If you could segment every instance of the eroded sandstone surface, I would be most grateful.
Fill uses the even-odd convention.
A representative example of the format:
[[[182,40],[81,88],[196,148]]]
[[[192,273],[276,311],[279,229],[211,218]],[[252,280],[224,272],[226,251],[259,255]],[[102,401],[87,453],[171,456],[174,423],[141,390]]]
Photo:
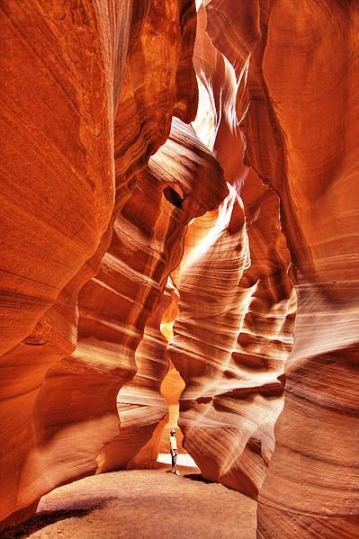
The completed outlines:
[[[358,482],[357,455],[352,433],[356,430],[358,405],[355,378],[358,326],[358,231],[355,222],[358,216],[358,197],[354,178],[357,172],[358,151],[357,146],[358,129],[355,117],[357,104],[357,33],[358,11],[356,2],[270,1],[248,2],[243,9],[226,0],[207,2],[208,30],[213,42],[241,76],[245,61],[248,108],[242,126],[246,143],[245,162],[280,195],[282,225],[292,259],[298,304],[293,350],[286,371],[287,378],[285,406],[276,428],[276,448],[259,498],[258,521],[258,537],[354,537]]]
[[[350,0],[251,0],[240,2],[226,0],[153,0],[99,0],[68,4],[38,0],[22,2],[3,1],[0,13],[1,123],[0,396],[0,518],[3,527],[35,511],[40,497],[58,486],[87,475],[154,462],[178,410],[184,448],[194,457],[203,475],[258,500],[258,538],[355,537],[358,483],[356,443],[357,419],[358,294],[357,95],[358,4]]]
[[[199,135],[203,136],[223,167],[230,189],[229,194],[217,211],[198,219],[189,229],[184,257],[175,277],[180,295],[179,313],[174,326],[175,337],[169,346],[171,358],[187,385],[180,399],[180,424],[184,433],[185,448],[194,456],[204,475],[256,498],[274,447],[274,424],[283,405],[284,363],[291,349],[295,306],[295,296],[289,274],[290,259],[280,222],[279,198],[274,190],[263,184],[254,170],[243,165],[244,139],[241,133],[239,113],[245,115],[246,103],[241,85],[243,79],[229,64],[227,59],[212,43],[206,30],[207,14],[203,8],[199,10],[195,60],[196,70],[211,106],[205,118],[195,123]],[[238,70],[245,69],[244,60]]]
[[[97,470],[97,457],[118,426],[116,415],[116,392],[136,371],[126,355],[116,364],[104,337],[89,350],[85,326],[91,324],[80,315],[80,342],[76,349],[79,321],[78,293],[97,271],[102,258],[109,247],[117,216],[138,193],[137,176],[143,174],[149,157],[167,140],[173,114],[187,122],[195,116],[197,94],[192,55],[196,24],[193,2],[168,0],[161,7],[154,1],[116,3],[100,0],[61,7],[57,2],[2,3],[1,11],[1,105],[4,116],[2,157],[1,208],[2,265],[1,346],[1,456],[0,507],[2,519],[35,503],[41,495],[62,483]],[[142,283],[147,275],[138,274]],[[140,305],[134,317],[140,317]]]

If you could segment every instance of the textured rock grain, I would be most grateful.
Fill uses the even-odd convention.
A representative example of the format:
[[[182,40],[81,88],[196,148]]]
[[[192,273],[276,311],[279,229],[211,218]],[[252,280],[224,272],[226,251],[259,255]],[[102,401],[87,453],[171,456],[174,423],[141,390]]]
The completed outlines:
[[[35,511],[39,498],[57,486],[86,475],[143,464],[155,458],[177,413],[175,396],[183,389],[181,378],[174,376],[174,364],[186,384],[180,399],[180,421],[184,445],[199,465],[203,476],[259,499],[258,538],[352,538],[357,535],[358,461],[354,435],[357,429],[356,361],[358,357],[358,199],[355,181],[358,170],[357,2],[349,0],[206,0],[202,3],[189,0],[85,0],[71,3],[3,0],[0,11],[0,102],[2,113],[0,175],[1,260],[0,265],[0,520],[6,525]],[[175,317],[173,338],[168,346],[165,338]],[[197,82],[201,98],[197,116]],[[293,328],[297,308],[293,351]]]
[[[195,51],[195,68],[201,83],[202,99],[207,100],[208,108],[200,113],[194,124],[198,133],[217,157],[231,186],[229,195],[218,211],[198,219],[189,229],[183,261],[175,277],[180,295],[179,314],[174,326],[175,337],[170,346],[171,359],[186,382],[186,388],[180,399],[180,425],[184,432],[184,444],[199,466],[204,476],[257,498],[274,446],[274,425],[283,405],[284,363],[291,349],[295,306],[295,296],[289,274],[290,259],[280,222],[279,199],[274,190],[264,185],[253,170],[243,165],[244,142],[240,129],[241,116],[246,114],[244,61],[234,69],[225,57],[212,43],[206,29],[206,11],[201,7]]]
[[[96,342],[96,333],[91,346],[82,337],[83,325],[80,321],[80,343],[76,350],[78,318],[78,293],[94,274],[109,245],[116,216],[136,194],[134,185],[150,157],[168,137],[173,113],[188,121],[194,116],[197,100],[192,54],[195,26],[195,9],[192,1],[167,0],[160,10],[155,1],[117,3],[110,1],[83,2],[70,10],[57,4],[32,0],[26,3],[3,2],[1,10],[1,104],[4,111],[1,196],[1,237],[5,247],[1,263],[2,306],[0,316],[1,338],[1,444],[0,519],[4,518],[35,503],[41,495],[59,484],[96,471],[98,454],[119,424],[114,420],[116,409],[114,393],[135,372],[124,353],[121,363],[110,348]]]
[[[354,118],[357,110],[357,31],[358,10],[355,2],[315,1],[307,0],[298,4],[283,0],[275,2],[249,2],[247,17],[228,0],[207,2],[208,30],[215,45],[233,65],[236,71],[246,62],[246,86],[249,108],[242,125],[246,142],[246,162],[280,195],[282,222],[293,263],[298,303],[294,348],[286,370],[287,378],[285,406],[276,428],[276,449],[259,499],[258,520],[258,537],[354,537],[357,533],[355,522],[358,486],[357,453],[352,434],[357,427],[358,402],[355,393],[355,363],[357,355],[358,318],[358,232],[357,227],[358,201],[354,178],[357,171],[357,123]]]

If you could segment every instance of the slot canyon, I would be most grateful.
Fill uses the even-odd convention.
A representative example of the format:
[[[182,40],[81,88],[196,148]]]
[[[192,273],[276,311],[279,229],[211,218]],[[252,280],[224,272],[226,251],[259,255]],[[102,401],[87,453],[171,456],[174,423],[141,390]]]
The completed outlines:
[[[358,365],[359,315],[358,79],[359,5],[358,0],[1,0],[0,5],[1,140],[0,167],[0,537],[139,538],[350,539],[359,537]],[[194,466],[183,465],[182,476],[170,475],[158,456],[169,452],[169,431],[176,428],[179,456]],[[103,506],[111,507],[106,516],[96,504],[101,497]],[[137,509],[130,523],[126,515]]]

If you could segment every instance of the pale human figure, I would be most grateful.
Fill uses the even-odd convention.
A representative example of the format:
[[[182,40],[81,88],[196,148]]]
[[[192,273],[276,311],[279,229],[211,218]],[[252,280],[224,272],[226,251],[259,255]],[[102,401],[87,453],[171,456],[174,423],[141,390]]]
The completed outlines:
[[[176,433],[175,429],[171,429],[169,434],[170,450],[171,457],[172,463],[172,467],[171,471],[177,475],[179,475],[179,473],[176,466],[177,461],[178,449],[177,444]]]

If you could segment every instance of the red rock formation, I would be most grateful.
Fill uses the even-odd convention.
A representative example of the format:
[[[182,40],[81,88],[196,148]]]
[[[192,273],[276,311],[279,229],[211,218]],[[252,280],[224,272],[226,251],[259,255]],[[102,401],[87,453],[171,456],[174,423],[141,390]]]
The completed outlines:
[[[114,392],[124,381],[122,372],[129,367],[104,366],[103,360],[97,356],[95,368],[89,373],[86,346],[81,345],[73,357],[62,360],[75,349],[78,317],[77,298],[79,291],[94,273],[109,243],[113,220],[133,191],[132,177],[143,169],[149,156],[167,139],[173,113],[188,121],[193,116],[196,106],[196,89],[191,58],[195,28],[194,7],[191,1],[167,0],[160,10],[155,1],[120,4],[99,0],[69,9],[53,4],[32,1],[25,4],[3,2],[1,18],[2,106],[5,115],[2,157],[3,180],[1,188],[1,236],[6,248],[1,263],[1,284],[4,301],[0,316],[1,334],[1,405],[0,519],[34,503],[40,496],[56,485],[97,469],[96,454],[111,430],[105,420],[98,432],[92,419],[104,417],[116,407],[108,388],[100,390],[94,375],[102,370]]]
[[[284,0],[250,2],[235,9],[229,0],[213,0],[208,3],[209,32],[215,44],[236,68],[245,61],[248,67],[249,112],[243,125],[247,144],[246,159],[264,181],[270,184],[280,196],[282,221],[294,265],[298,304],[294,349],[287,369],[286,404],[276,429],[276,448],[260,498],[258,537],[352,537],[356,536],[354,520],[357,480],[355,469],[356,449],[352,439],[355,426],[354,360],[357,354],[358,313],[357,294],[357,208],[354,183],[357,132],[354,117],[357,89],[354,53],[357,36],[355,29],[358,13],[356,2],[327,0],[320,2],[308,0],[298,3]]]
[[[110,466],[114,468],[125,467],[131,464],[143,464],[147,461],[157,461],[156,448],[158,444],[152,437],[155,431],[167,418],[167,408],[166,403],[160,393],[161,383],[168,370],[169,366],[167,355],[167,340],[162,334],[160,330],[161,321],[164,319],[172,301],[172,293],[168,290],[162,295],[158,304],[152,311],[147,320],[142,339],[135,352],[135,360],[137,367],[136,375],[120,389],[117,399],[117,403],[121,429],[116,439],[106,450],[106,456],[111,462]],[[148,448],[141,450],[149,441]],[[114,455],[109,459],[109,453]]]
[[[180,294],[180,313],[174,325],[175,338],[170,346],[171,358],[186,383],[186,388],[180,400],[180,424],[184,433],[185,447],[195,459],[205,477],[238,489],[253,496],[257,495],[274,445],[273,426],[282,405],[280,397],[283,391],[283,363],[290,349],[293,305],[292,288],[286,274],[289,261],[278,220],[278,199],[262,185],[248,209],[252,214],[252,222],[246,222],[242,205],[234,189],[220,209],[215,224],[205,216],[202,230],[197,223],[200,240],[182,265],[177,283]]]
[[[226,59],[212,44],[205,30],[205,10],[201,8],[195,55],[196,70],[208,95],[207,124],[197,120],[195,124],[200,134],[204,134],[228,177],[235,186],[217,214],[205,216],[191,227],[184,259],[177,278],[180,295],[180,314],[174,326],[175,337],[170,349],[172,359],[187,384],[181,400],[180,424],[184,431],[185,447],[195,459],[204,476],[256,497],[274,447],[273,427],[282,405],[284,361],[290,352],[295,304],[292,284],[287,275],[290,261],[279,219],[279,200],[273,190],[263,185],[255,173],[243,165],[244,147],[235,105],[245,105],[242,76],[238,76]]]
[[[148,168],[139,178],[130,198],[116,220],[112,243],[102,262],[99,273],[80,293],[80,307],[79,340],[76,356],[85,352],[88,368],[91,369],[92,359],[100,354],[103,361],[113,364],[113,356],[118,357],[116,367],[119,371],[118,389],[136,373],[135,352],[140,343],[146,324],[145,335],[137,354],[140,368],[138,375],[119,396],[121,402],[132,394],[132,398],[145,404],[145,394],[143,386],[143,372],[149,369],[148,353],[157,353],[156,364],[149,367],[157,379],[152,388],[153,397],[168,368],[165,348],[166,342],[160,331],[160,324],[165,303],[161,306],[156,306],[169,274],[180,262],[183,238],[189,221],[209,208],[216,207],[227,192],[220,168],[212,156],[196,138],[192,129],[175,119],[169,139],[150,160]],[[115,406],[116,395],[112,389],[112,408],[106,403],[106,409],[111,416],[111,436],[107,433],[102,440],[102,447],[97,449],[97,465],[101,471],[126,466],[148,439],[156,424],[164,415],[165,411],[158,391],[156,414],[151,414],[151,409],[144,410],[144,419],[138,414],[134,421],[138,421],[136,428],[132,430],[131,416],[120,410],[120,420],[125,421],[118,436],[118,418]],[[207,197],[197,195],[199,188]],[[105,394],[111,395],[111,387]],[[104,379],[102,386],[109,383]],[[106,367],[104,374],[108,376]]]
[[[135,355],[137,370],[135,377],[121,388],[117,400],[121,429],[120,434],[117,438],[114,447],[117,452],[115,458],[116,468],[128,466],[132,467],[150,465],[156,462],[160,449],[162,433],[169,420],[170,411],[167,400],[162,390],[164,380],[167,376],[170,366],[167,350],[168,339],[163,335],[161,328],[163,324],[170,323],[175,312],[174,306],[178,301],[178,295],[170,280],[157,306],[148,317],[142,340],[138,346]]]
[[[112,243],[101,264],[99,273],[80,293],[80,312],[78,345],[74,354],[59,361],[47,371],[33,410],[38,446],[27,457],[31,471],[28,488],[40,490],[43,486],[42,465],[46,470],[46,488],[50,489],[59,483],[82,475],[126,466],[146,442],[166,410],[159,399],[145,410],[143,418],[135,414],[136,428],[131,428],[131,414],[123,414],[120,407],[120,417],[123,421],[123,429],[119,430],[116,396],[118,389],[136,373],[135,353],[148,318],[144,341],[138,351],[140,370],[132,385],[127,386],[127,401],[132,389],[141,386],[140,395],[146,405],[143,384],[143,373],[148,367],[148,347],[153,346],[153,334],[165,353],[165,338],[161,341],[159,327],[162,317],[161,310],[156,314],[156,305],[169,273],[179,263],[182,251],[181,246],[188,221],[209,209],[215,208],[228,192],[218,163],[196,138],[193,130],[176,119],[168,142],[151,158],[147,170],[137,175],[137,182],[115,221]],[[153,397],[168,367],[166,361],[161,369],[151,367],[158,380],[152,388]],[[201,177],[203,182],[193,182]],[[120,394],[120,402],[125,394]]]
[[[169,319],[164,289],[170,272],[177,283],[181,301],[169,353],[186,384],[181,400],[181,421],[185,444],[207,477],[256,497],[259,491],[258,538],[356,537],[354,516],[358,481],[354,440],[357,410],[354,370],[358,349],[357,254],[357,200],[354,183],[358,133],[355,120],[358,4],[353,0],[247,0],[204,0],[200,13],[194,58],[203,102],[194,125],[205,146],[188,125],[197,109],[197,89],[192,62],[196,20],[193,0],[136,1],[86,0],[69,8],[56,2],[3,0],[0,11],[2,140],[0,198],[1,233],[0,386],[0,517],[4,525],[33,511],[40,496],[58,485],[84,475],[136,464],[155,457],[167,419],[165,400],[172,402],[161,382],[170,364],[160,324]],[[288,364],[285,407],[276,427],[276,447],[264,483],[261,487],[274,447],[273,425],[283,405],[284,363],[290,350],[295,301],[290,277],[291,257],[298,301],[294,348]]]
[[[158,453],[165,453],[169,451],[169,434],[171,429],[176,429],[176,434],[178,450],[181,454],[186,452],[183,446],[183,432],[178,428],[179,412],[179,398],[185,388],[185,383],[177,370],[170,361],[169,370],[162,382],[161,388],[161,392],[168,408],[168,420],[163,426],[161,433],[161,438],[158,447]]]
[[[291,250],[297,279],[298,311],[294,349],[288,369],[287,395],[285,409],[278,425],[275,457],[262,493],[259,520],[260,536],[273,537],[273,525],[277,530],[290,529],[293,536],[303,536],[303,528],[311,527],[310,534],[324,537],[355,536],[358,532],[353,515],[358,501],[355,491],[359,486],[357,470],[357,449],[352,436],[357,424],[354,413],[358,408],[354,378],[355,359],[358,355],[358,302],[357,298],[358,206],[357,191],[353,182],[358,154],[356,142],[359,134],[353,117],[357,93],[356,72],[352,57],[357,34],[354,24],[356,8],[353,2],[303,3],[299,13],[288,2],[273,7],[268,24],[271,37],[262,69],[266,80],[266,92],[273,103],[268,115],[274,114],[278,128],[272,138],[281,141],[284,167],[280,176],[269,176],[282,197],[286,233]],[[278,74],[289,53],[292,68],[285,78],[279,78]],[[264,161],[254,144],[251,151],[256,160]],[[252,120],[262,113],[254,106],[249,129],[253,129]],[[291,38],[283,30],[283,26],[292,28]],[[266,153],[272,149],[268,143],[261,151]],[[263,42],[268,38],[263,32]]]

